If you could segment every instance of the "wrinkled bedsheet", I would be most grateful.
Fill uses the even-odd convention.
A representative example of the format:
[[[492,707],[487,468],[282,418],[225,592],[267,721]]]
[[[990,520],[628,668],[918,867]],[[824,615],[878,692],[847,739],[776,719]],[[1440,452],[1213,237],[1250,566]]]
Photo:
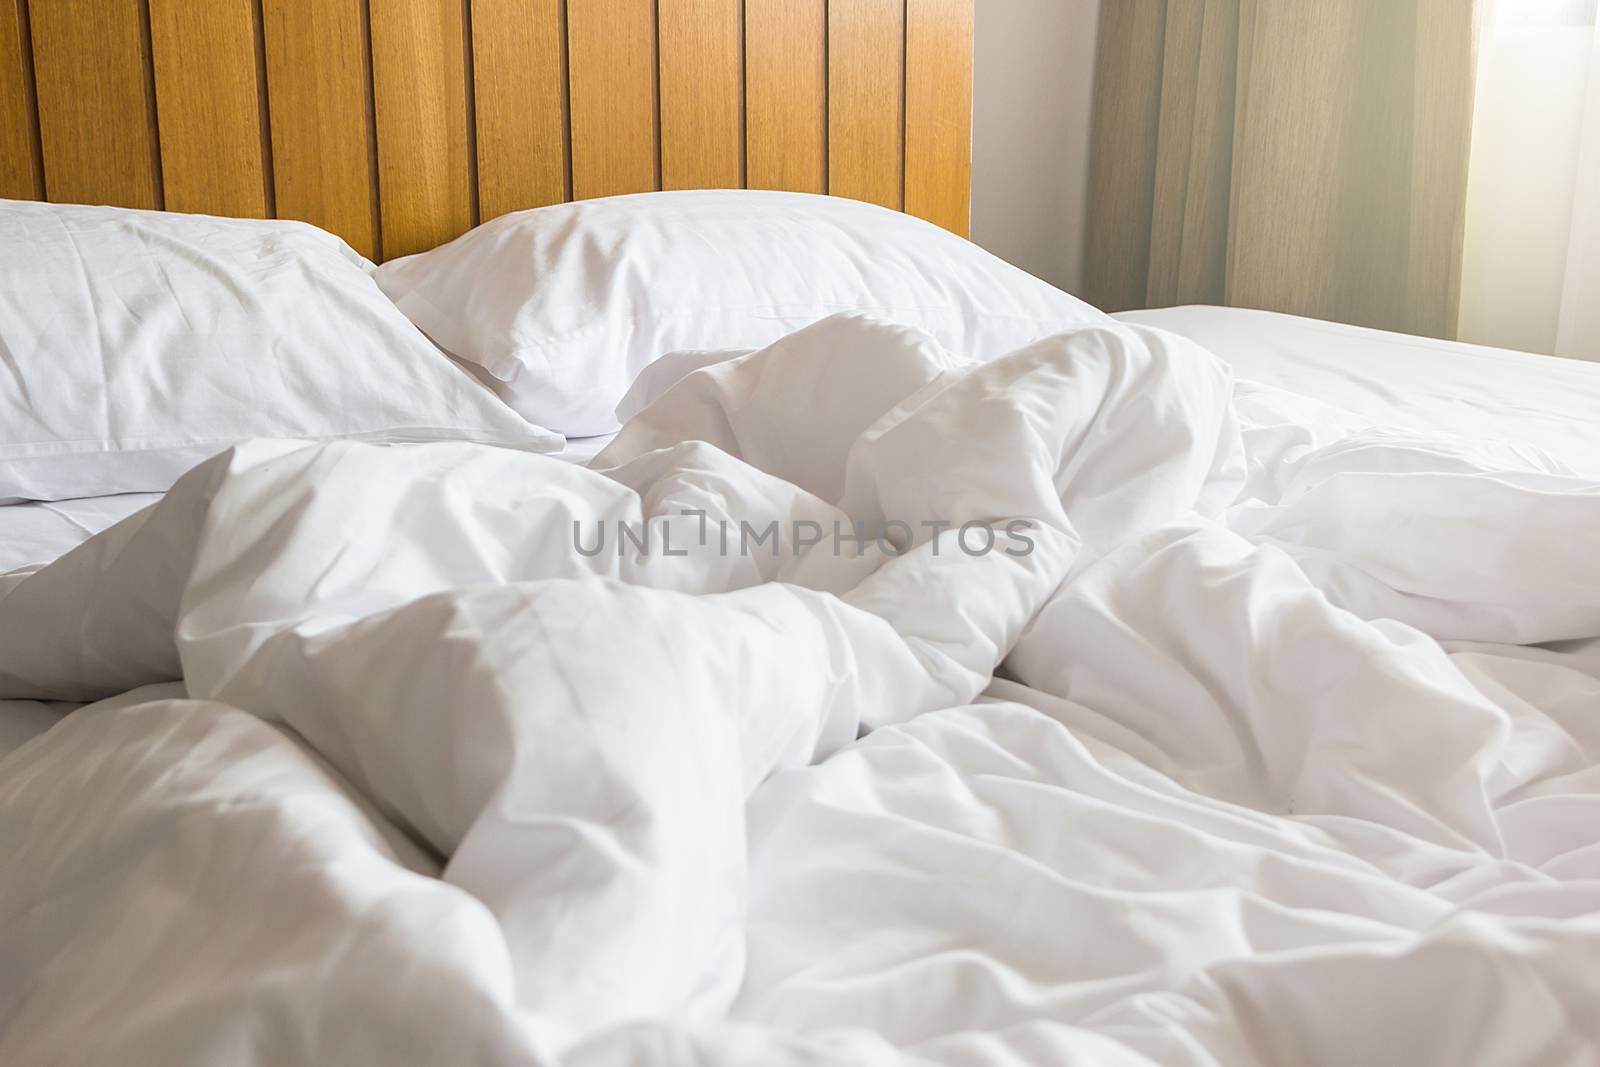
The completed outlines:
[[[1379,428],[1311,399],[1239,381],[1195,343],[1142,326],[1085,328],[975,367],[914,331],[847,315],[686,377],[631,421],[590,470],[481,446],[254,441],[199,466],[159,502],[8,588],[0,602],[0,698],[92,702],[0,762],[0,1061],[9,1064],[1449,1064],[1600,1062],[1600,488],[1533,448]]]

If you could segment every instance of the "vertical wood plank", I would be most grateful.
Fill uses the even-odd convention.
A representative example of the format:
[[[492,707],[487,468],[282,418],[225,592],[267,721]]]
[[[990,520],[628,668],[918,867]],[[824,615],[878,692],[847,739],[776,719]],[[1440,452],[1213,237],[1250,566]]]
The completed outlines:
[[[709,188],[743,187],[742,75],[742,0],[659,0],[661,171],[664,189]]]
[[[903,136],[905,12],[904,0],[829,0],[829,190],[832,194],[868,201],[898,210],[903,206]]]
[[[974,15],[973,0],[906,0],[905,210],[965,237],[969,232],[972,153],[972,70]]]
[[[37,131],[37,117],[32,56],[26,16],[21,0],[0,0],[0,199],[41,199],[45,194]]]
[[[568,5],[570,132],[573,198],[582,199],[658,189],[658,144],[656,86],[656,24],[654,0],[571,0]]]
[[[475,167],[470,136],[464,0],[371,0],[370,23],[381,221],[381,256],[388,259],[426,250],[460,235],[474,225]]]
[[[253,0],[150,0],[151,35],[165,204],[168,210],[259,218],[271,216],[262,94],[265,76],[258,64],[256,9]]]
[[[48,197],[59,202],[81,202],[150,209],[162,207],[151,73],[144,8],[138,0],[32,0],[29,6],[42,155]]]
[[[776,3],[759,1],[746,3],[746,56],[745,71],[747,154],[746,184],[752,189],[773,189],[815,193],[827,193],[827,17],[825,0],[784,0]]]
[[[374,257],[379,246],[369,49],[365,4],[360,0],[263,0],[273,174],[278,217],[308,221],[337,233],[362,255]]]
[[[567,178],[565,29],[562,0],[473,0],[471,8],[480,217],[485,220],[513,211],[559,203],[568,199]]]

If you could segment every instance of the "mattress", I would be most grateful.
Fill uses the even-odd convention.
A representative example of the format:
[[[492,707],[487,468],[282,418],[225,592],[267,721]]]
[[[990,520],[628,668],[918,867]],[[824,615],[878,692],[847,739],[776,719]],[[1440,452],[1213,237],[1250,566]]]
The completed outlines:
[[[1576,473],[1600,478],[1600,364],[1419,337],[1263,311],[1203,306],[1120,312],[1118,320],[1166,329],[1193,339],[1227,362],[1238,377],[1314,398],[1383,426],[1414,428],[1529,445],[1542,450]]]

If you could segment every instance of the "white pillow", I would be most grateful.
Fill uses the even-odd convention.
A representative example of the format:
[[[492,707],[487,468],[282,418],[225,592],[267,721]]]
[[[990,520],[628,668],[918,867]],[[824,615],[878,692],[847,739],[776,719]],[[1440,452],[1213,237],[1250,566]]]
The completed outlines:
[[[439,248],[384,264],[374,274],[380,286],[433,340],[459,359],[479,365],[500,384],[501,395],[527,418],[572,436],[615,430],[613,410],[639,372],[662,354],[683,349],[762,348],[786,334],[836,312],[858,311],[927,330],[952,353],[978,360],[992,358],[1062,329],[1110,320],[1100,312],[928,222],[872,205],[840,198],[781,192],[722,190],[652,193],[571,203],[502,216]]]
[[[560,437],[526,422],[427,341],[383,295],[370,278],[371,266],[333,235],[302,223],[240,220],[119,209],[0,200],[0,502],[164,491],[191,465],[250,437],[355,438],[378,442],[461,439],[543,451],[561,447]]]

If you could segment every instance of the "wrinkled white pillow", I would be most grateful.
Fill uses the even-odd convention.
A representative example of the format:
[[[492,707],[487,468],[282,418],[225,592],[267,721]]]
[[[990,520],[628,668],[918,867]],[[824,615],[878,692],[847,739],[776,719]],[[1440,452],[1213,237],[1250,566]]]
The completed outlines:
[[[664,354],[673,351],[764,347],[794,330],[838,312],[857,311],[927,330],[948,350],[970,360],[993,358],[1065,328],[1110,321],[1103,313],[930,223],[873,205],[841,198],[779,192],[720,190],[652,193],[571,203],[502,216],[439,248],[384,264],[374,275],[386,294],[441,347],[492,375],[502,396],[530,420],[573,436],[606,433],[617,427],[614,409],[640,371]]]
[[[356,438],[383,443],[459,439],[541,451],[560,448],[560,437],[528,423],[427,341],[373,284],[369,265],[335,236],[303,223],[241,220],[87,206],[0,201],[0,502],[165,491],[187,468],[249,437]]]

